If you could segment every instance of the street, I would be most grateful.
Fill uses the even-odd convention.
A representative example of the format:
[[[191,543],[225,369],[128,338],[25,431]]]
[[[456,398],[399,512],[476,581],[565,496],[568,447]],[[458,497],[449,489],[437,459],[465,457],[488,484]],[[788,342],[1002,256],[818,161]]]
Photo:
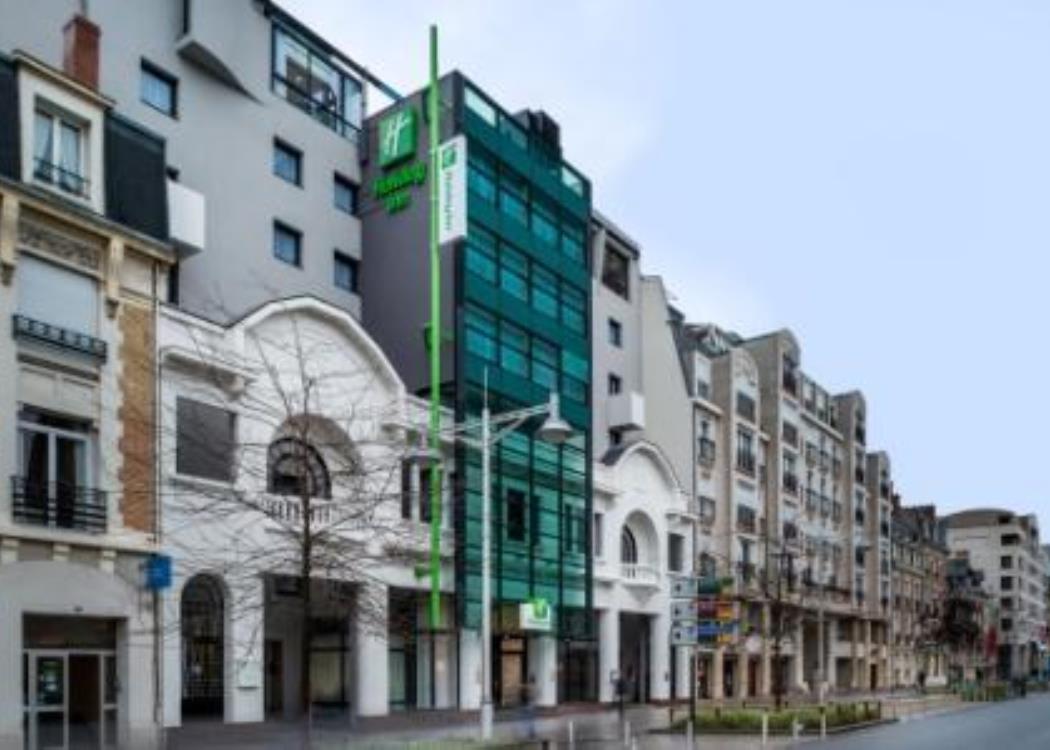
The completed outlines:
[[[907,750],[986,750],[1007,744],[1011,750],[1044,750],[1050,747],[1050,695],[1040,695],[1021,700],[1015,700],[959,710],[953,710],[924,718],[911,718],[905,721],[867,731],[849,734],[823,742],[818,740],[805,743],[819,745],[822,750],[883,750],[887,748],[901,748]],[[717,742],[709,746],[717,747]]]

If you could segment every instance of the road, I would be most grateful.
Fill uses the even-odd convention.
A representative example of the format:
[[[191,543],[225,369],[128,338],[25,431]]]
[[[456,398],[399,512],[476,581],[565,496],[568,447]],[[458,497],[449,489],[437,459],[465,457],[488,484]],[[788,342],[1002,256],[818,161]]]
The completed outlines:
[[[1012,750],[1047,750],[1050,746],[1050,695],[1042,694],[1023,699],[991,704],[919,718],[912,718],[906,721],[869,730],[840,736],[824,742],[817,741],[806,743],[815,750],[938,750],[993,750],[997,748],[1008,748]]]

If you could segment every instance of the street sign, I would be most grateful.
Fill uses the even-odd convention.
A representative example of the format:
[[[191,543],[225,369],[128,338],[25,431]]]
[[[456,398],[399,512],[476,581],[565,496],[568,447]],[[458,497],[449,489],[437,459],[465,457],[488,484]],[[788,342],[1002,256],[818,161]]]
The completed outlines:
[[[692,600],[676,600],[671,602],[671,614],[672,620],[676,622],[683,621],[689,622],[697,619],[697,604]]]

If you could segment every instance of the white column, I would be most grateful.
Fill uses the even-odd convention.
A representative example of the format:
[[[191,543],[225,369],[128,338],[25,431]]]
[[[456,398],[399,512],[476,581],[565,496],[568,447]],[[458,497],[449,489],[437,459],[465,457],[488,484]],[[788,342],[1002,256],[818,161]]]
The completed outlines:
[[[180,589],[172,588],[165,592],[162,603],[163,625],[161,629],[163,649],[162,653],[163,665],[163,724],[166,728],[181,725],[182,664],[180,602]]]
[[[558,674],[557,651],[557,643],[554,637],[550,635],[537,635],[529,638],[528,647],[528,672],[527,679],[534,681],[534,692],[533,699],[538,706],[553,706],[557,704],[557,678]]]
[[[761,616],[761,655],[759,689],[759,697],[769,697],[772,689],[772,665],[770,643],[770,609],[768,603],[762,605]]]
[[[689,682],[692,671],[692,652],[690,648],[686,647],[676,647],[673,651],[673,655],[675,667],[675,681],[673,697],[683,699],[688,699],[689,695]]]
[[[481,680],[482,676],[481,663],[481,644],[479,630],[461,629],[459,647],[459,666],[460,686],[459,709],[464,710],[475,710],[480,708],[481,702]]]
[[[0,599],[0,647],[0,674],[4,675],[4,679],[0,679],[0,747],[22,748],[22,665],[23,629],[22,608],[8,599]],[[11,580],[7,571],[0,570],[0,582],[7,583]],[[14,433],[13,429],[7,431]]]
[[[263,660],[264,610],[264,592],[262,577],[247,576],[228,591],[226,606],[228,614],[225,624],[224,713],[226,722],[233,723],[263,721],[264,715]]]
[[[802,620],[800,616],[796,625],[794,639],[795,644],[793,661],[794,669],[794,680],[796,688],[800,690],[805,690],[806,686],[804,674],[804,659],[805,653],[804,632]]]
[[[380,716],[389,713],[389,667],[387,614],[389,603],[387,586],[374,583],[362,584],[352,625],[355,650],[356,673],[351,681],[356,690],[354,710],[360,716]]]
[[[599,647],[599,701],[604,702],[612,702],[618,700],[612,680],[612,676],[619,673],[619,641],[620,637],[619,628],[619,610],[609,609],[598,611]]]
[[[669,645],[670,619],[669,607],[664,607],[664,614],[658,615],[651,618],[649,657],[650,682],[651,690],[650,699],[657,700],[666,700],[670,698],[670,649]]]
[[[153,748],[159,746],[159,732],[154,720],[154,674],[152,618],[142,616],[122,622],[118,632],[117,668],[120,682],[126,688],[120,692],[118,714],[122,741],[129,747]]]
[[[711,696],[713,700],[721,700],[724,696],[724,646],[718,646],[714,651],[712,658],[711,681]]]
[[[437,634],[435,645],[435,708],[451,708],[455,705],[454,674],[455,655],[454,651],[453,634],[449,632]],[[449,607],[448,603],[443,601],[443,610]]]

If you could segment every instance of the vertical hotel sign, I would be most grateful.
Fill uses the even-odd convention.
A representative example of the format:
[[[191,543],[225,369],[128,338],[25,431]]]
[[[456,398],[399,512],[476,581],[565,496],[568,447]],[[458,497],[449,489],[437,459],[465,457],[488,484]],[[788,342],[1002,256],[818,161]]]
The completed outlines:
[[[439,200],[438,205],[439,244],[449,243],[465,237],[467,232],[467,177],[466,173],[467,153],[467,144],[465,136],[459,135],[444,142],[439,148],[438,161]]]

